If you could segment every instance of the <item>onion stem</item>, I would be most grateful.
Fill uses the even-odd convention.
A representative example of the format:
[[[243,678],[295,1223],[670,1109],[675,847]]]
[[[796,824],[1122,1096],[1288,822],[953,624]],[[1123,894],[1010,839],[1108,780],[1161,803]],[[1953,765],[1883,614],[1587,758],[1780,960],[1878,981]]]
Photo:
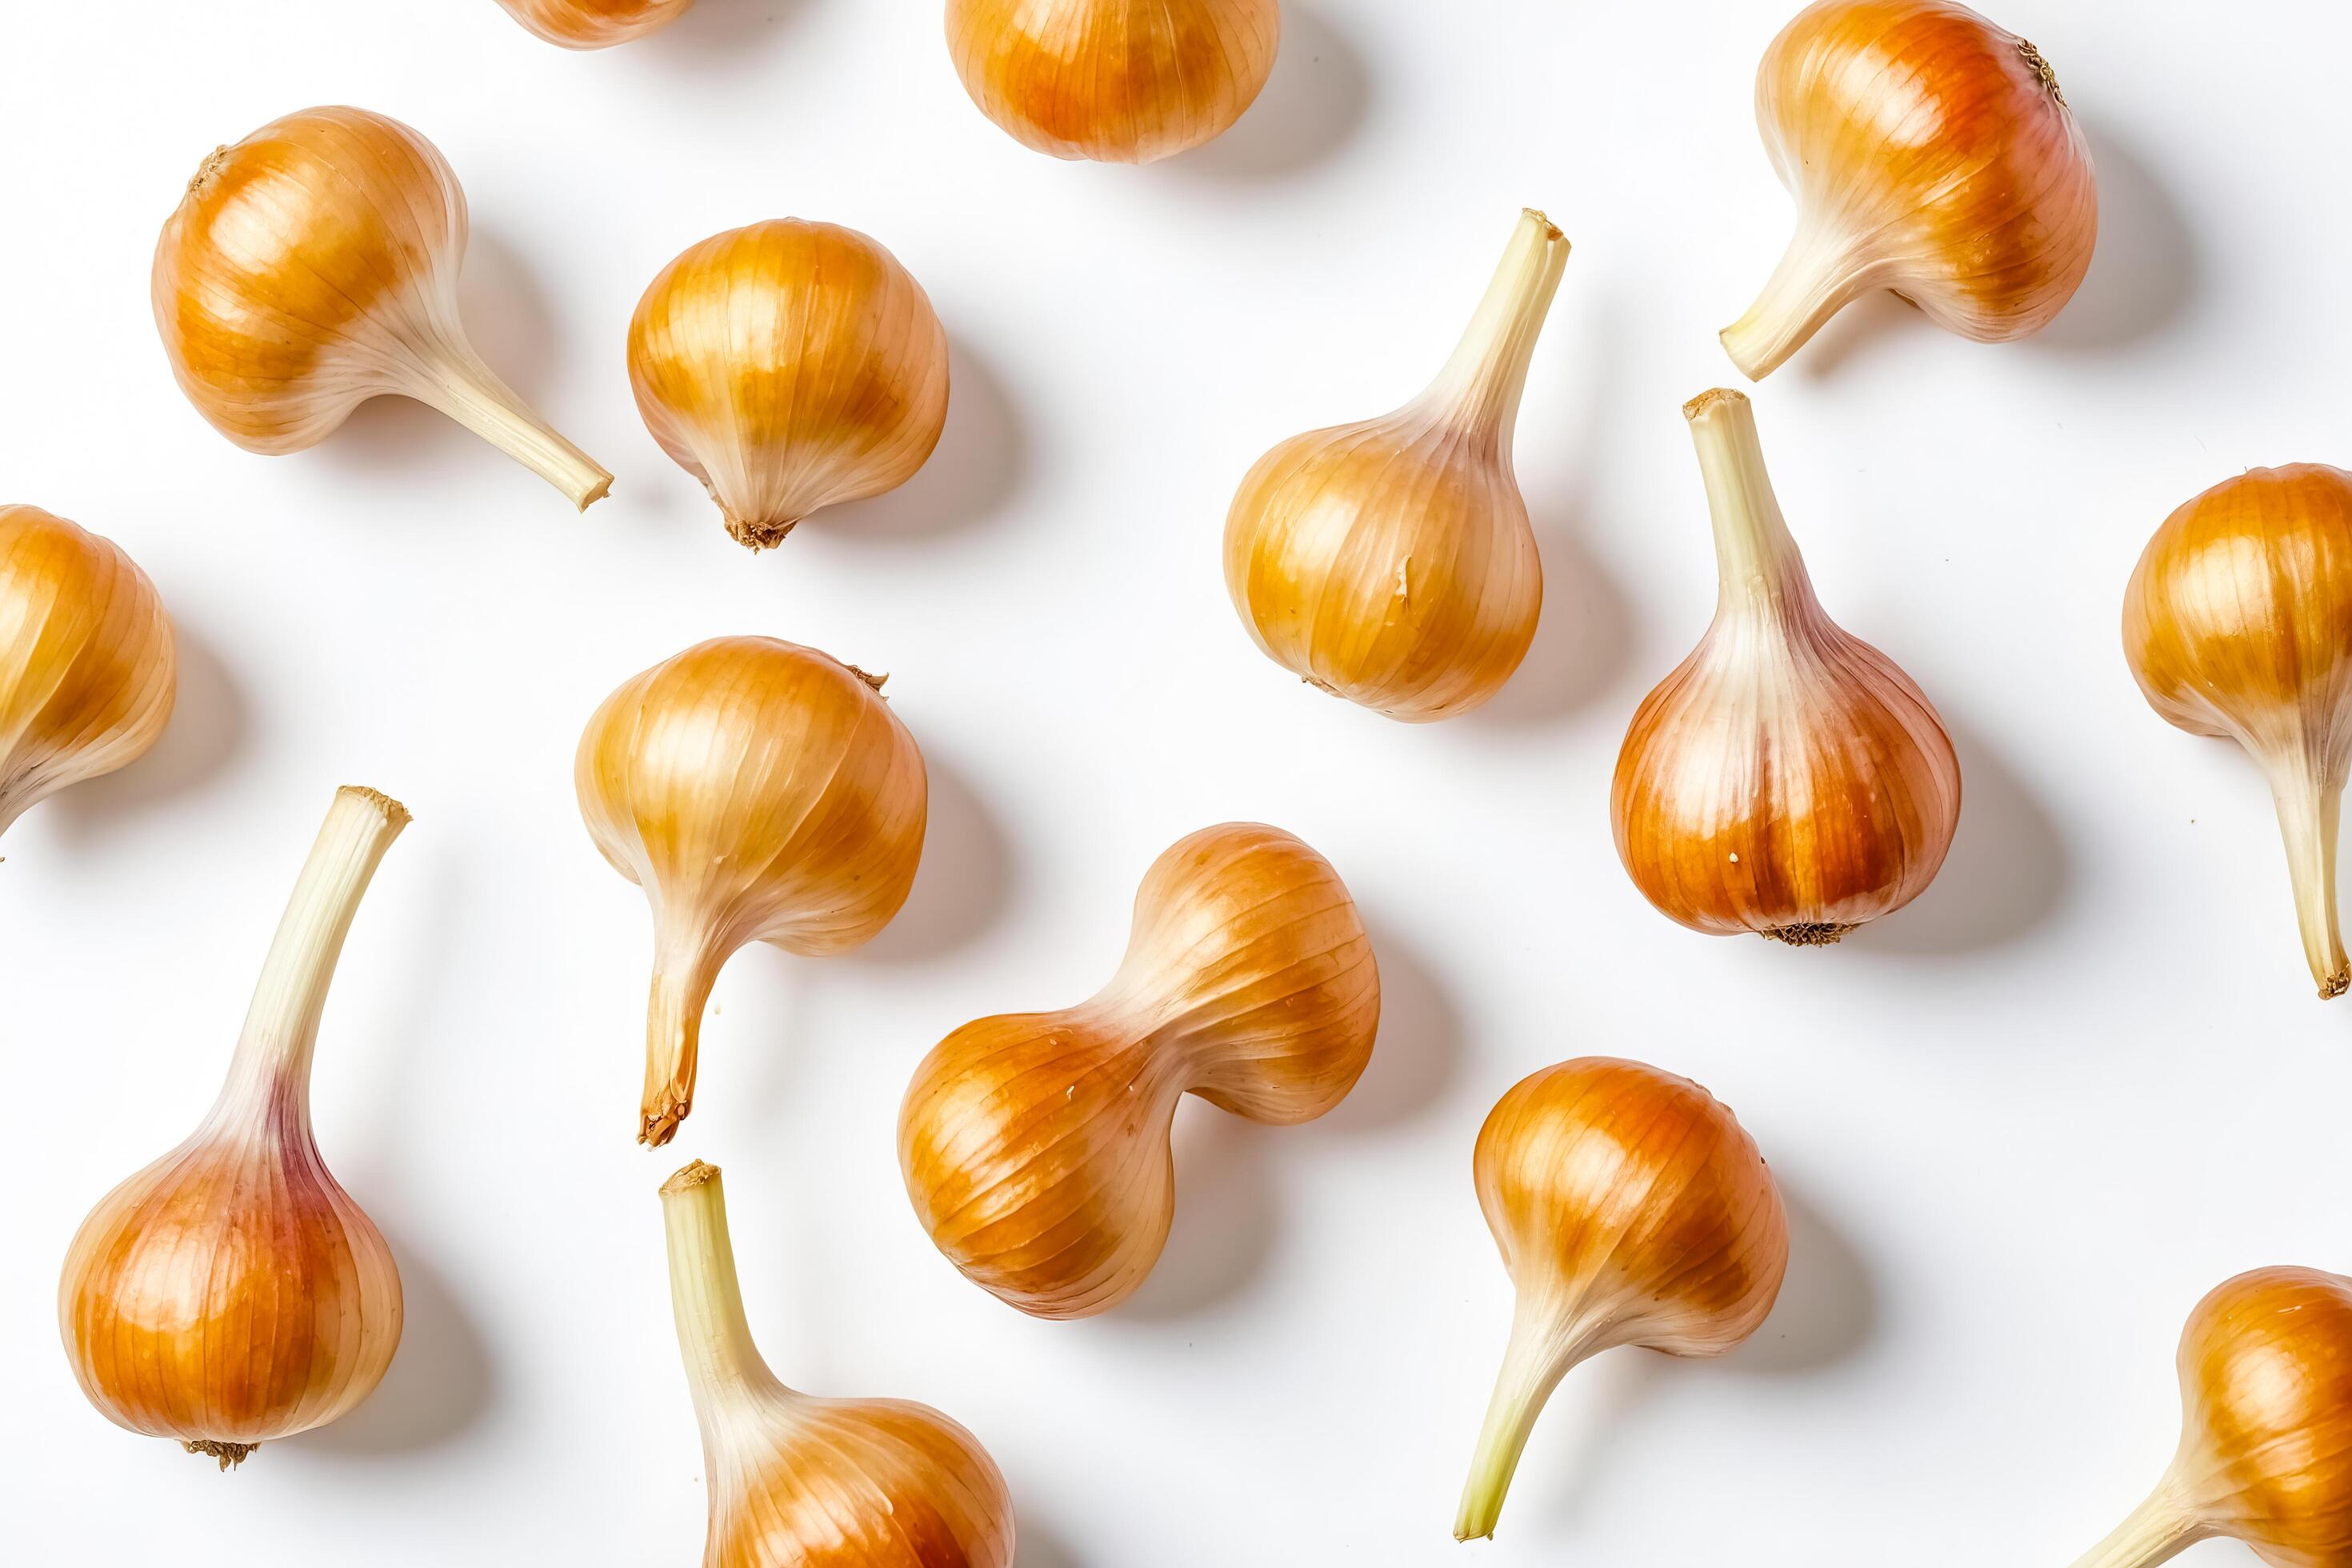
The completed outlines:
[[[1833,316],[1858,297],[1878,286],[1874,268],[1855,264],[1847,242],[1821,224],[1802,222],[1760,295],[1741,320],[1718,334],[1727,352],[1749,381],[1761,381],[1792,356]]]
[[[2108,1537],[2076,1562],[2073,1568],[2155,1568],[2206,1537],[2206,1533],[2191,1523],[2164,1490],[2159,1489]]]
[[[2336,850],[2342,787],[2298,759],[2293,769],[2274,768],[2273,795],[2294,891],[2301,938],[2322,1000],[2340,996],[2352,985],[2352,970],[2339,935],[2336,889]]]
[[[720,1408],[748,1395],[765,1399],[785,1393],[753,1342],[741,1297],[719,1169],[698,1161],[678,1171],[661,1188],[676,1326],[697,1413],[708,1423]]]
[[[1515,1313],[1510,1338],[1460,1503],[1454,1532],[1457,1541],[1492,1537],[1526,1443],[1549,1398],[1569,1371],[1610,1343],[1601,1331],[1561,1330],[1522,1307]]]
[[[443,413],[556,487],[582,510],[609,492],[613,476],[541,420],[469,348],[458,343],[442,345],[416,384],[405,388],[409,395]]]
[[[1487,289],[1454,352],[1424,396],[1449,411],[1456,424],[1491,435],[1498,450],[1514,426],[1536,346],[1572,247],[1560,230],[1540,212],[1527,209]]]
[[[698,949],[664,938],[658,944],[648,999],[646,1059],[639,1141],[650,1148],[667,1144],[691,1110],[698,1068],[699,1028],[719,967],[702,956]]]
[[[1725,609],[1789,597],[1812,598],[1798,546],[1788,530],[1767,468],[1750,400],[1738,392],[1717,388],[1685,405],[1708,500],[1718,566],[1719,606]]]

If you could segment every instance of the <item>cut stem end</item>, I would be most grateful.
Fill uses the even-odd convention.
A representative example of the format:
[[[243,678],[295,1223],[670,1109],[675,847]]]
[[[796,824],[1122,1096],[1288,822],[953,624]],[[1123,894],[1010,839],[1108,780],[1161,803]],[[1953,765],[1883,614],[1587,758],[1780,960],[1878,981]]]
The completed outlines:
[[[1807,922],[1774,929],[1758,933],[1793,947],[1816,947],[1834,945],[1857,928],[1855,924],[1830,922]]]

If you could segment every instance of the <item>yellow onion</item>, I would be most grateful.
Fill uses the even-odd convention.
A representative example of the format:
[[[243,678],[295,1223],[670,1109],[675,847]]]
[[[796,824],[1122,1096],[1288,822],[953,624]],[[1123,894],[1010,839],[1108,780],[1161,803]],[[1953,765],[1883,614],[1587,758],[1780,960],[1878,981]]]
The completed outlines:
[[[379,1231],[327,1170],[313,1139],[309,1093],[317,1036],[334,968],[361,900],[384,851],[410,819],[401,805],[371,789],[339,791],[274,939],[223,1089],[211,1112],[185,1142],[115,1188],[83,1222],[64,1264],[58,1300],[61,1330],[71,1366],[89,1400],[113,1422],[135,1433],[171,1438],[229,1468],[261,1445],[334,1422],[369,1396],[388,1369],[401,1337],[404,1304],[396,1266]]]
[[[1769,374],[1850,301],[1882,289],[1898,293],[1942,328],[1978,342],[2008,342],[2041,330],[2067,304],[2086,275],[2096,241],[2097,200],[2092,158],[2051,66],[2036,47],[1951,0],[1820,0],[1794,19],[1768,49],[1757,78],[1758,121],[1776,169],[1798,204],[1798,229],[1782,261],[1748,314],[1721,335],[1729,355],[1752,380]]]
[[[731,637],[698,644],[625,682],[592,715],[577,750],[574,784],[589,834],[610,864],[645,890],[653,910],[656,949],[648,1009],[646,1071],[638,1139],[650,1147],[667,1143],[692,1108],[702,1015],[720,967],[740,947],[760,940],[808,957],[846,952],[878,934],[903,904],[917,871],[926,826],[927,777],[919,747],[879,693],[883,680],[814,650],[768,637]]]
[[[671,24],[691,5],[694,0],[499,0],[520,25],[543,39],[573,49],[598,49],[639,38]]]
[[[119,546],[36,507],[0,504],[0,833],[35,803],[71,784],[120,769],[144,754],[159,738],[172,713],[176,689],[176,652],[173,626],[151,581]]]
[[[1202,144],[1224,132],[1251,107],[1271,74],[1280,42],[1279,0],[949,0],[946,15],[950,54],[969,93],[986,115],[1027,147],[1062,158],[1133,163],[1154,162]]]
[[[197,411],[239,447],[270,456],[303,450],[328,437],[362,403],[378,395],[402,395],[438,409],[549,481],[582,509],[608,492],[613,477],[546,425],[479,359],[460,321],[456,288],[469,235],[467,204],[450,165],[425,138],[396,121],[357,109],[331,106],[288,115],[205,159],[160,236],[152,275],[152,309],[176,378]]]
[[[1128,952],[1117,973],[1093,999],[1064,1011],[986,1017],[954,1031],[919,1066],[899,1111],[898,1147],[908,1194],[936,1246],[970,1279],[1015,1308],[1042,1318],[1077,1319],[1110,1310],[1139,1289],[1163,1249],[1174,1213],[1171,1121],[1184,1092],[1257,1121],[1287,1125],[1318,1118],[1342,1100],[1370,1061],[1381,1009],[1378,966],[1352,900],[1328,861],[1291,835],[1256,824],[1229,824],[1199,831],[1169,848],[1150,868],[1137,895]]]
[[[631,322],[627,360],[638,406],[650,432],[671,458],[707,486],[732,537],[753,551],[774,546],[802,520],[821,508],[883,493],[907,481],[928,461],[943,430],[950,394],[950,357],[945,332],[923,289],[885,247],[862,234],[833,225],[785,218],[713,236],[679,255],[649,285]]]

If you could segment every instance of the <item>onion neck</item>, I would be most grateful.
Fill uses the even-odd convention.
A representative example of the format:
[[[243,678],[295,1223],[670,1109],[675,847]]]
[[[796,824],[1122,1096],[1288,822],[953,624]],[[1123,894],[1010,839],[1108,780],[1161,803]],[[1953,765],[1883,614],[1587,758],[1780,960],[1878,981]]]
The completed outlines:
[[[648,999],[646,1071],[638,1140],[650,1148],[667,1144],[691,1110],[698,1071],[699,1029],[724,954],[713,954],[709,944],[698,935],[678,933],[665,921],[657,923],[656,951]]]
[[[1800,350],[1831,318],[1860,296],[1879,286],[1876,268],[1856,260],[1851,242],[1821,220],[1802,217],[1787,250],[1757,300],[1738,321],[1719,333],[1723,345],[1738,368],[1751,381],[1761,381]]]
[[[310,1073],[317,1035],[335,969],[357,909],[386,849],[411,819],[405,808],[382,793],[356,785],[339,790],[290,898],[268,954],[228,1074],[209,1125],[228,1121],[248,1124],[265,1113],[269,1123],[308,1131]]]
[[[1458,1510],[1454,1533],[1458,1541],[1492,1537],[1525,1446],[1550,1395],[1570,1370],[1613,1343],[1607,1321],[1587,1322],[1573,1315],[1566,1318],[1522,1301],[1515,1312],[1511,1334]]]
[[[2302,942],[2322,1000],[2333,999],[2352,987],[2352,972],[2339,933],[2336,890],[2336,850],[2342,789],[2326,770],[2298,757],[2290,763],[2273,767],[2272,785],[2294,889]]]
[[[1737,392],[1717,388],[1685,405],[1708,500],[1718,567],[1718,613],[1813,605],[1812,591],[1800,553],[1780,508],[1765,462],[1750,399]]]
[[[1486,292],[1453,355],[1420,401],[1456,426],[1483,434],[1496,452],[1504,448],[1514,427],[1535,348],[1567,263],[1571,247],[1560,231],[1539,211],[1525,211]]]
[[[2160,1488],[2110,1535],[2076,1562],[2073,1568],[2156,1568],[2208,1536],[2210,1532],[2196,1524],[2164,1489]]]
[[[719,1170],[698,1161],[677,1173],[661,1187],[675,1321],[692,1398],[707,1435],[747,1406],[766,1406],[794,1398],[769,1369],[753,1341],[742,1302]]]
[[[410,395],[447,416],[557,488],[581,510],[608,494],[614,477],[545,423],[460,340],[441,342],[423,361],[413,384],[403,388]]]

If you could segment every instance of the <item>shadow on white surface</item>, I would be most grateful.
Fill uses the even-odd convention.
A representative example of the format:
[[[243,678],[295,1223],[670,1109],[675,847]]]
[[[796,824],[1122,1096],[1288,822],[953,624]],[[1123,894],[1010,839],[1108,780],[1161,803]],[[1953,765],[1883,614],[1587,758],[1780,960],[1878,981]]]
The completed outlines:
[[[619,47],[636,50],[667,65],[674,62],[683,70],[702,71],[716,66],[758,65],[772,42],[803,13],[812,9],[815,0],[698,0],[687,13],[667,27],[645,38]]]
[[[1946,722],[1962,769],[1961,816],[1952,850],[1936,879],[1913,903],[1853,934],[1846,943],[1864,952],[1920,955],[1946,954],[1996,947],[2026,937],[2064,901],[2073,873],[2066,840],[2053,819],[1998,752],[1947,713]]]
[[[1879,1310],[1877,1289],[1860,1250],[1783,1179],[1780,1184],[1790,1227],[1790,1269],[1772,1314],[1748,1342],[1737,1348],[1719,1363],[1726,1373],[1742,1375],[1801,1375],[1816,1372],[1860,1353],[1874,1334]]]
[[[460,1436],[481,1420],[498,1395],[496,1362],[463,1304],[427,1259],[405,1238],[388,1235],[399,1268],[404,1293],[404,1332],[393,1363],[376,1392],[345,1418],[296,1440],[321,1453],[340,1457],[359,1458],[429,1448]]]
[[[1368,922],[1381,979],[1381,1014],[1376,1046],[1363,1076],[1346,1099],[1323,1120],[1340,1133],[1377,1130],[1407,1121],[1435,1106],[1454,1079],[1463,1055],[1464,1041],[1459,1016],[1432,968],[1402,936],[1376,921]]]
[[[1003,830],[956,766],[937,754],[926,754],[929,788],[929,817],[920,865],[906,905],[877,938],[847,957],[854,963],[908,963],[931,962],[977,939],[1007,906],[1014,872],[1013,857]]]
[[[1187,1096],[1180,1108],[1175,1125],[1176,1208],[1168,1245],[1142,1288],[1114,1314],[1123,1320],[1147,1323],[1185,1318],[1202,1311],[1239,1293],[1256,1274],[1272,1249],[1281,1224],[1268,1178],[1268,1142],[1290,1130],[1262,1125]]]
[[[816,512],[803,526],[846,543],[898,542],[961,530],[1004,512],[1019,492],[1028,464],[1028,443],[1015,401],[993,370],[964,343],[951,337],[950,407],[939,445],[922,468],[904,485],[883,495]]]
[[[120,820],[142,816],[165,799],[197,789],[229,765],[250,727],[247,707],[226,665],[205,635],[184,621],[175,621],[178,669],[177,695],[172,717],[152,749],[124,768],[68,788],[36,809],[49,815],[51,827],[68,841],[91,838]]]
[[[2061,352],[2100,353],[2154,335],[2186,313],[2197,293],[2201,265],[2191,226],[2163,183],[2130,146],[2095,128],[2088,132],[2096,171],[2100,208],[2098,242],[2090,271],[2076,296],[2034,342]]]
[[[1081,1568],[1081,1559],[1063,1542],[1049,1531],[1037,1527],[1028,1516],[1017,1517],[1014,1568]]]
[[[1276,66],[1261,95],[1241,120],[1216,140],[1168,161],[1166,167],[1176,174],[1215,180],[1277,179],[1304,173],[1333,157],[1363,124],[1370,106],[1372,85],[1368,62],[1320,11],[1292,0],[1283,7],[1283,37]]]

